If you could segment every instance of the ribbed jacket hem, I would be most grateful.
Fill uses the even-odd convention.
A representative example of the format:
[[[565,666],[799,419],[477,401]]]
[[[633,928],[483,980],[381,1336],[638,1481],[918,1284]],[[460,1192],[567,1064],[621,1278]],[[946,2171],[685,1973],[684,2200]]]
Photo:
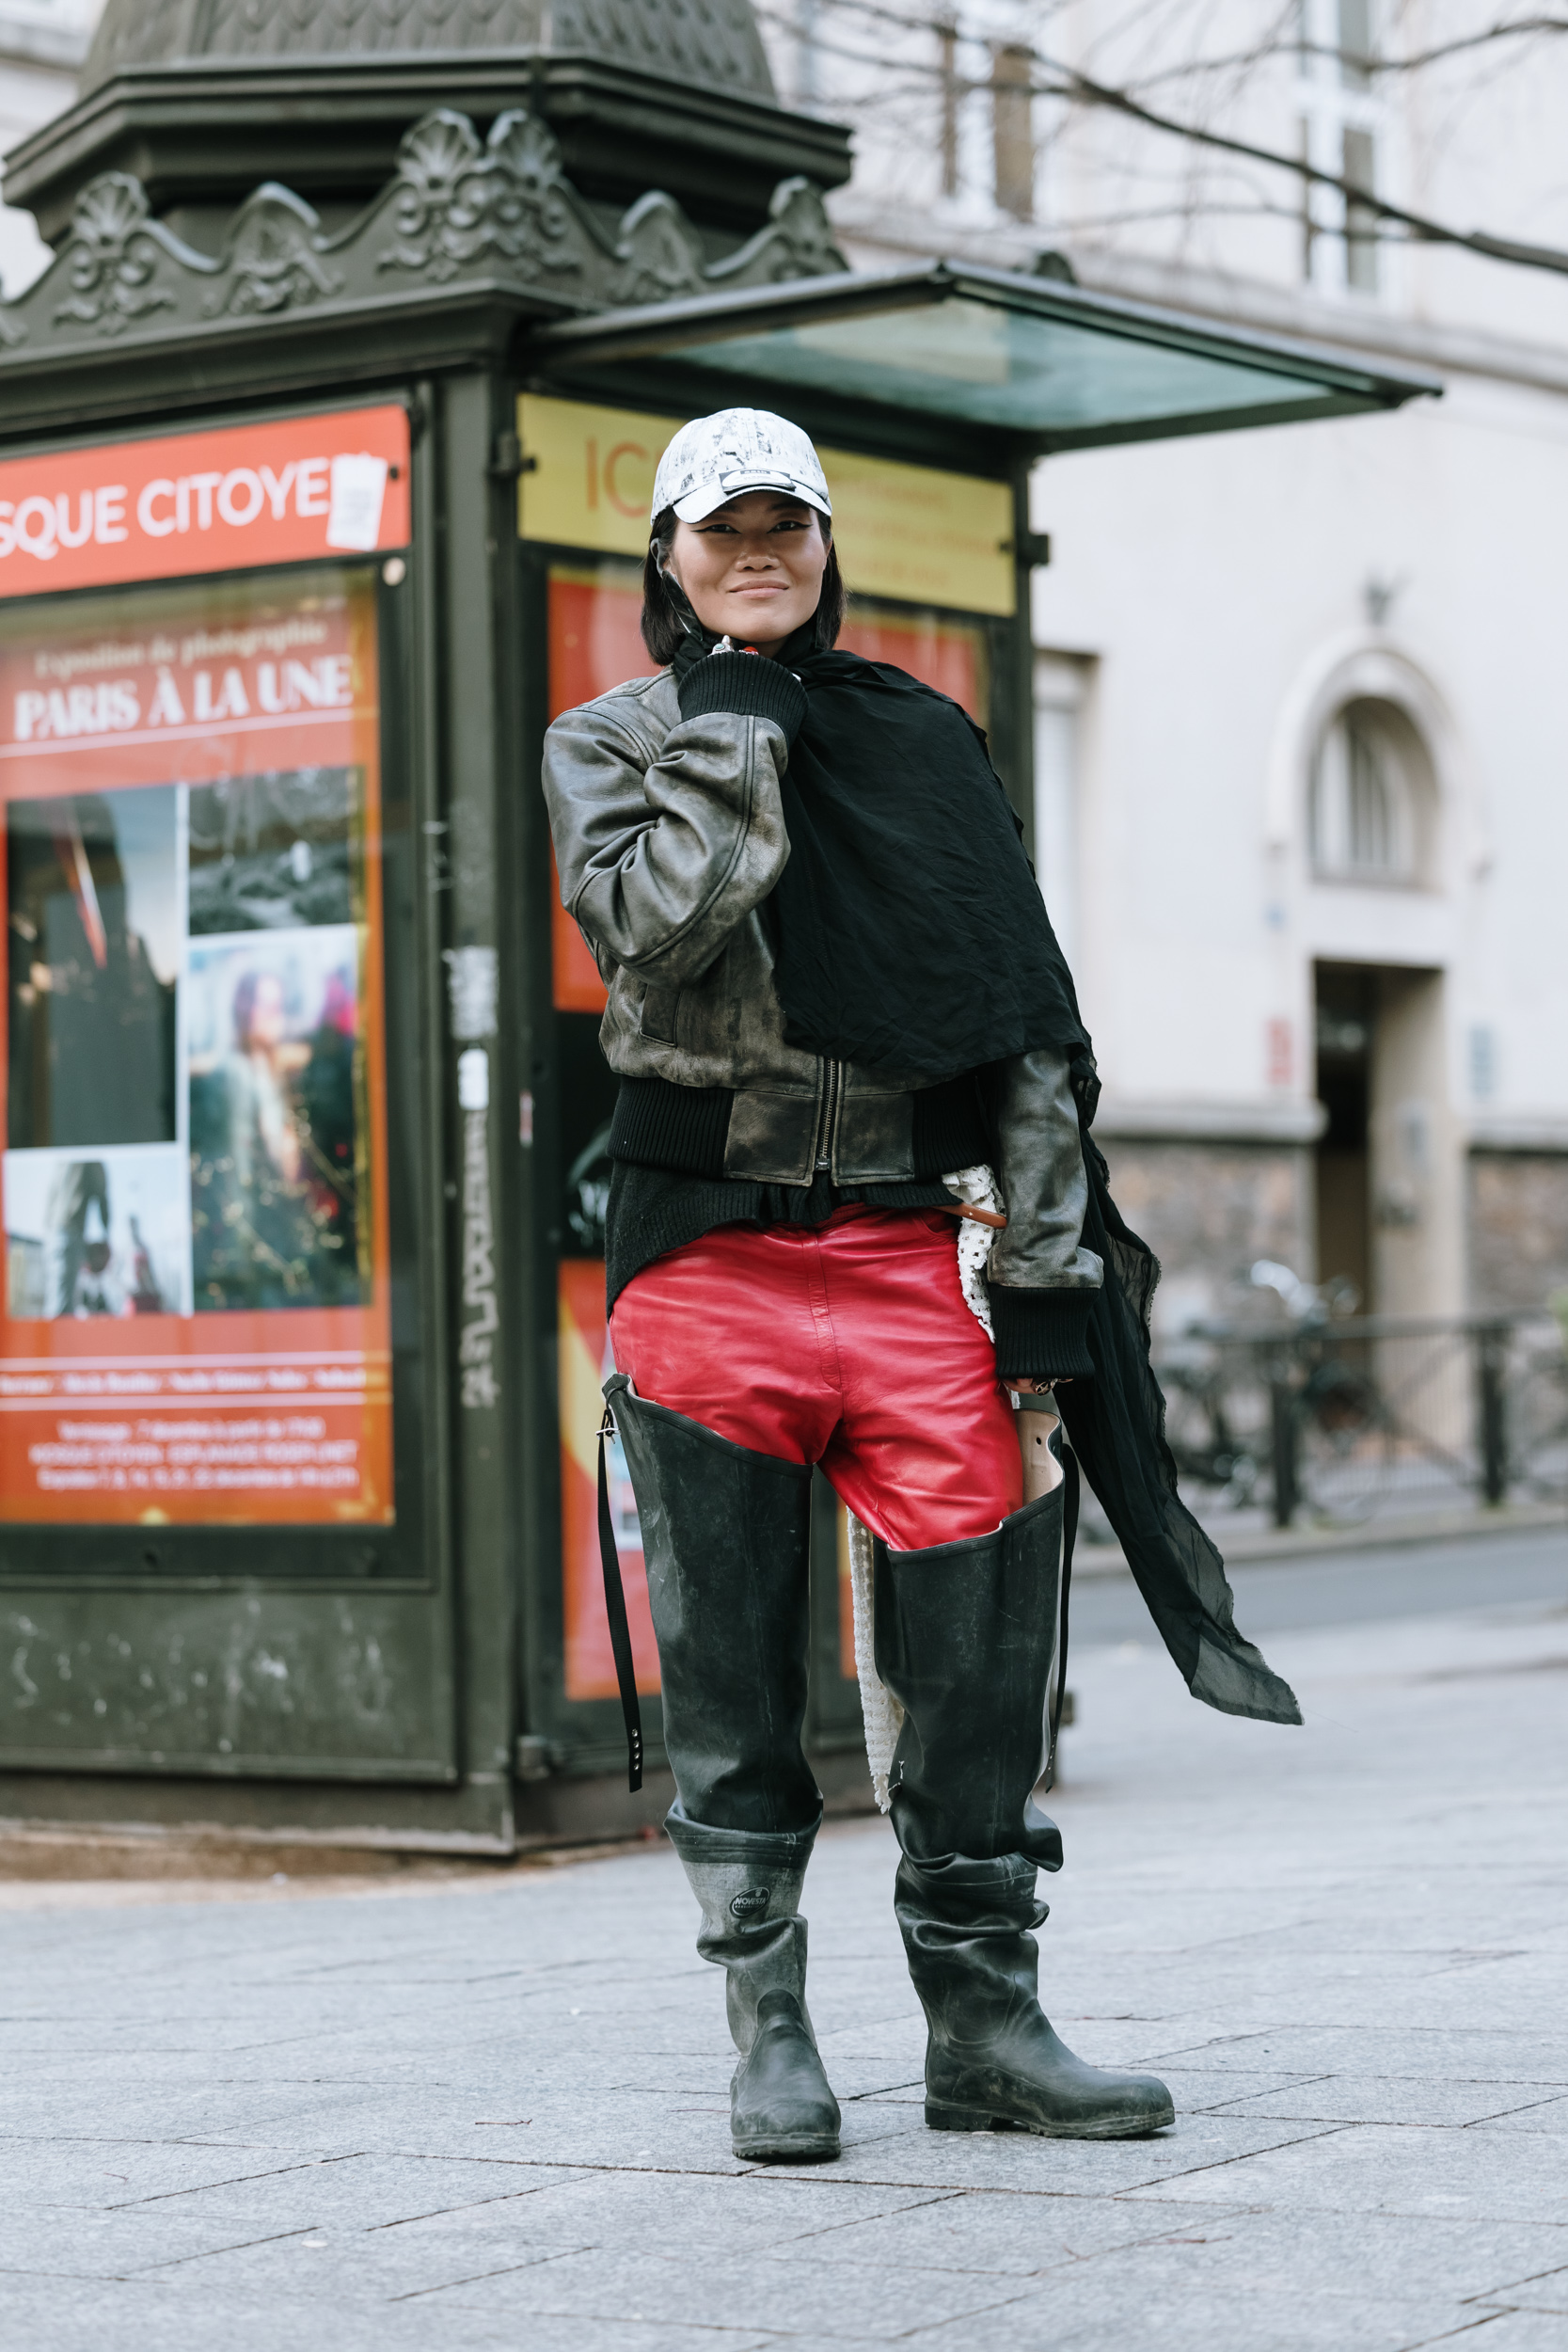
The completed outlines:
[[[691,1088],[653,1076],[622,1078],[607,1150],[613,1160],[716,1179],[722,1176],[727,1132],[734,1101],[733,1089]]]
[[[804,720],[807,705],[805,691],[795,675],[766,656],[721,650],[694,663],[677,675],[677,690],[683,721],[717,712],[759,716],[775,722],[791,743]]]
[[[1003,1379],[1092,1378],[1096,1369],[1087,1350],[1087,1327],[1097,1293],[1084,1290],[1038,1289],[987,1284],[996,1343],[998,1376]]]
[[[650,1076],[622,1079],[612,1120],[608,1154],[620,1162],[703,1176],[721,1177],[735,1090],[720,1088],[699,1089]],[[911,1180],[923,1184],[960,1168],[989,1162],[994,1150],[983,1119],[975,1081],[966,1076],[911,1095],[912,1148]]]

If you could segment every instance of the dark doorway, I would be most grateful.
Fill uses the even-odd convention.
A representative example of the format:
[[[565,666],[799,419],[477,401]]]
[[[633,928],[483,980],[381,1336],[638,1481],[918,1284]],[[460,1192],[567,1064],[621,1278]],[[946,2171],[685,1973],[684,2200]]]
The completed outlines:
[[[1317,1274],[1319,1284],[1354,1283],[1359,1311],[1372,1311],[1370,1124],[1378,979],[1374,971],[1361,966],[1318,964],[1315,973],[1316,1093],[1326,1113],[1326,1123],[1316,1151],[1316,1216]]]

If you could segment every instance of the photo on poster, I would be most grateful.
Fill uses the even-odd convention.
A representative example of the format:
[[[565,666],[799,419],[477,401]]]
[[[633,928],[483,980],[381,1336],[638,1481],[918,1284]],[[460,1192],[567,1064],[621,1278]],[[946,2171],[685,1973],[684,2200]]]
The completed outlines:
[[[189,799],[189,933],[193,937],[348,924],[356,916],[356,828],[363,803],[363,774],[350,768],[318,767],[230,778],[192,788]]]
[[[12,1319],[45,1320],[188,1313],[190,1309],[188,1207],[185,1156],[177,1146],[119,1148],[96,1154],[46,1151],[9,1151],[5,1155],[3,1176],[8,1312]]]
[[[177,790],[165,785],[10,801],[6,809],[8,1008],[8,1142],[11,1149],[84,1148],[174,1141],[176,1135],[176,991],[182,943]]]
[[[193,942],[189,949],[186,1005],[194,1303],[196,1311],[358,1305],[369,1299],[370,1216],[366,1189],[357,973],[358,933],[344,925]]]

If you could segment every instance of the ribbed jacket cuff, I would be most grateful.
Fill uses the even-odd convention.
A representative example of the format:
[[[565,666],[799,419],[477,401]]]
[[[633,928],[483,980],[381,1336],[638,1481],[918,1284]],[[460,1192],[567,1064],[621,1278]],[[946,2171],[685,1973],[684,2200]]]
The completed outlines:
[[[677,690],[683,721],[712,713],[730,713],[759,716],[775,722],[791,743],[806,717],[806,692],[795,675],[766,656],[721,650],[693,663],[677,676]]]
[[[987,1283],[996,1344],[998,1376],[1003,1379],[1093,1378],[1096,1369],[1086,1348],[1087,1327],[1096,1294],[1089,1290],[1033,1289]]]

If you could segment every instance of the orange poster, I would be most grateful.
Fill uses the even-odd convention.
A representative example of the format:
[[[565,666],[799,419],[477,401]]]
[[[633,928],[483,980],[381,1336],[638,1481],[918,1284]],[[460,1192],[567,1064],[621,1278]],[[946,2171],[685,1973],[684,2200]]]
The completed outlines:
[[[153,579],[182,577],[400,547],[410,538],[408,413],[400,405],[387,405],[23,457],[0,463],[0,598]]]
[[[13,605],[0,618],[0,840],[6,897],[4,1320],[0,1329],[0,1518],[8,1521],[390,1522],[392,1497],[374,571],[363,564]]]

